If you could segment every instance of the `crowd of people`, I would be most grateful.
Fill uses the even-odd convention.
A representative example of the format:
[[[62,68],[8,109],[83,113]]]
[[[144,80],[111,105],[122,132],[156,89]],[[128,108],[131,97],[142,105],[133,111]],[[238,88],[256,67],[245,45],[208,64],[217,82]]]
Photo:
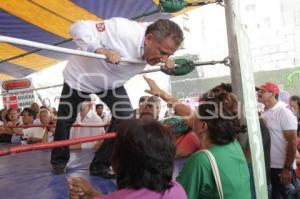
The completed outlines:
[[[1,120],[0,133],[0,143],[28,144],[52,141],[53,137],[54,128],[49,127],[46,125],[55,125],[57,117],[55,109],[48,109],[44,106],[40,106],[36,103],[32,103],[31,107],[27,107],[22,110],[15,108],[5,108],[0,111]]]
[[[121,123],[114,146],[112,160],[112,165],[116,175],[118,190],[110,195],[105,196],[101,196],[101,192],[91,186],[82,178],[70,178],[68,182],[71,198],[76,198],[79,196],[106,198],[140,198],[142,193],[144,198],[218,198],[217,186],[213,177],[213,173],[207,155],[200,149],[208,149],[212,153],[216,160],[218,165],[224,191],[224,198],[251,198],[250,183],[250,178],[246,160],[241,147],[239,143],[236,139],[237,134],[242,131],[239,118],[235,117],[238,103],[237,97],[232,93],[224,92],[213,96],[207,95],[201,98],[201,102],[206,102],[195,111],[160,89],[152,79],[145,78],[151,89],[149,93],[158,95],[169,104],[171,104],[175,115],[164,118],[158,124],[161,100],[156,95],[148,96],[142,96],[139,101],[139,107],[136,111],[136,118],[134,121],[130,120]],[[187,157],[186,163],[176,179],[172,179],[173,165],[176,157]],[[162,176],[166,181],[164,182],[170,186],[158,190],[149,180],[154,180],[159,187]],[[215,118],[211,119],[217,108],[221,108],[222,112],[228,118],[222,118],[220,114]],[[165,134],[170,141],[160,138],[161,134]],[[187,140],[183,146],[177,140]],[[196,146],[193,150],[189,149],[194,142]],[[151,135],[145,136],[143,131],[148,131]],[[212,106],[212,102],[218,104],[218,107]],[[143,143],[148,145],[146,147],[137,143]],[[171,171],[168,175],[161,172]],[[177,197],[171,196],[176,193]],[[160,147],[171,147],[163,149]],[[146,141],[141,141],[144,139],[149,139]],[[170,153],[162,153],[162,151],[168,152]],[[142,176],[148,176],[144,179]],[[122,142],[118,140],[122,138]],[[133,160],[136,164],[132,164]],[[194,136],[187,136],[190,134]]]
[[[47,107],[34,102],[28,107],[22,109],[12,108],[5,108],[0,111],[0,143],[23,144],[30,144],[39,143],[52,142],[55,131],[55,127],[57,119],[57,112],[55,108],[47,108]],[[104,128],[98,126],[109,124],[110,120],[110,112],[108,112],[103,110],[104,104],[99,104],[95,105],[90,101],[83,102],[80,106],[80,111],[74,124],[75,125],[77,124],[82,126],[87,125],[93,125],[96,127],[71,127],[71,138],[90,136],[100,134],[105,132]],[[71,146],[70,147],[71,149],[92,148],[96,149],[100,146],[100,142],[90,142]],[[101,111],[94,107],[102,107]]]
[[[232,91],[231,85],[223,83],[213,88],[200,96],[196,107],[191,107],[162,90],[154,80],[144,77],[149,87],[146,91],[149,95],[142,96],[139,101],[138,108],[134,111],[123,83],[143,70],[146,64],[154,65],[160,62],[165,64],[165,70],[174,70],[174,62],[170,58],[180,46],[184,38],[181,28],[175,23],[169,20],[161,19],[153,23],[136,22],[120,18],[112,18],[103,22],[91,21],[79,21],[71,26],[70,32],[79,49],[105,55],[107,60],[99,60],[75,55],[70,58],[64,71],[64,82],[58,111],[39,106],[35,103],[29,108],[25,108],[21,113],[16,109],[2,109],[1,114],[0,141],[12,143],[25,141],[26,143],[47,142],[52,138],[56,141],[108,132],[117,132],[116,138],[64,147],[54,148],[51,153],[52,172],[56,175],[66,173],[66,166],[70,157],[70,149],[94,148],[95,155],[89,167],[90,175],[116,179],[117,190],[109,195],[102,195],[98,188],[93,187],[84,179],[80,177],[68,178],[68,185],[71,199],[87,198],[158,199],[188,199],[208,198],[245,199],[256,198],[251,165],[256,163],[251,160],[249,146],[242,148],[237,135],[247,132],[247,126],[242,124],[238,97]],[[296,174],[297,158],[297,142],[300,151],[299,127],[300,113],[300,96],[291,96],[289,104],[279,101],[279,87],[270,81],[257,87],[257,100],[262,106],[258,111],[262,137],[269,198],[280,199],[297,198],[298,179]],[[111,122],[109,128],[72,128],[72,124],[91,124],[100,123],[105,124]],[[92,105],[90,97],[91,92],[96,94],[111,111],[111,116],[103,111],[104,104]],[[173,179],[174,162],[177,157],[185,158],[185,162],[177,177]],[[142,64],[121,63],[121,57],[126,57],[144,60]],[[42,127],[24,128],[16,128],[32,124],[56,124],[55,129]],[[161,100],[166,102],[168,108],[166,113],[161,113]]]
[[[242,149],[237,139],[237,134],[246,132],[246,127],[242,125],[237,115],[238,109],[238,97],[232,91],[230,84],[221,84],[199,97],[199,106],[194,110],[184,103],[169,95],[158,87],[154,81],[145,77],[150,87],[149,93],[154,95],[142,96],[139,101],[139,106],[135,113],[135,121],[130,128],[136,132],[139,122],[147,125],[159,120],[171,136],[175,147],[175,152],[172,162],[177,157],[185,157],[186,161],[176,180],[169,180],[174,188],[164,189],[160,196],[166,197],[176,189],[181,193],[179,186],[183,188],[188,198],[218,198],[218,192],[209,159],[203,149],[208,149],[216,159],[224,192],[224,198],[255,198],[255,191],[253,187],[253,179],[251,167],[251,159],[246,150]],[[291,96],[289,104],[278,101],[279,88],[276,84],[268,82],[256,88],[258,102],[264,105],[264,111],[260,112],[260,121],[266,167],[266,174],[269,193],[269,198],[287,198],[290,193],[287,190],[287,185],[291,184],[295,187],[294,194],[297,199],[298,179],[296,175],[296,143],[299,130],[299,97]],[[148,191],[151,198],[155,198],[153,191],[161,192],[145,185],[135,187],[129,183],[122,187],[118,185],[119,174],[117,169],[113,168],[116,174],[118,190],[112,194],[101,198],[125,197],[132,198],[136,193]],[[96,189],[92,187],[82,178],[73,178],[68,181],[71,196],[86,195],[93,197],[100,197],[101,193]],[[172,105],[173,115],[161,114],[161,99],[165,101],[168,105]],[[151,167],[150,162],[159,164],[159,159],[151,162],[151,156],[147,158],[139,159],[140,168],[146,165]],[[130,153],[136,153],[128,146],[122,148],[122,143],[116,142],[113,151],[122,149],[128,153],[124,157]],[[128,168],[132,159],[119,157],[114,161],[122,161],[116,164]],[[137,173],[128,171],[128,182],[135,182],[130,180]],[[157,146],[150,147],[150,140],[148,148],[162,150]],[[124,132],[125,127],[123,125],[118,135]],[[127,125],[133,121],[129,120],[121,124]],[[153,139],[153,145],[158,143]],[[162,118],[160,114],[167,116]],[[155,134],[154,128],[151,133]],[[140,157],[147,154],[140,154]],[[145,153],[148,151],[140,150]],[[142,134],[142,130],[138,131]],[[129,138],[138,139],[133,137]]]
[[[231,85],[222,83],[200,96],[198,105],[195,110],[185,103],[169,95],[157,86],[153,80],[144,77],[151,89],[147,91],[150,95],[141,96],[133,118],[120,124],[113,150],[112,163],[114,173],[117,180],[118,190],[109,196],[104,196],[100,198],[110,198],[123,196],[129,198],[133,195],[143,194],[149,198],[157,198],[162,195],[166,198],[171,198],[178,194],[183,198],[217,198],[219,193],[214,179],[210,161],[203,149],[209,150],[216,159],[224,192],[224,198],[254,198],[253,181],[249,151],[242,149],[237,139],[237,135],[246,131],[237,116],[238,108],[238,97],[232,93]],[[300,159],[299,155],[300,147],[300,139],[298,139],[300,131],[300,96],[291,96],[288,104],[278,100],[279,89],[276,84],[268,82],[257,87],[257,99],[265,108],[259,112],[266,168],[266,172],[269,194],[269,198],[288,198],[287,185],[292,184],[296,191],[299,186],[299,173]],[[54,127],[43,127],[43,125],[56,125],[57,113],[55,109],[49,109],[34,102],[31,107],[20,110],[12,108],[1,110],[0,142],[28,144],[53,141]],[[90,97],[81,103],[75,124],[105,124],[110,122],[110,112],[104,111],[105,104],[93,104]],[[70,178],[68,181],[71,198],[75,198],[79,195],[90,197],[100,197],[101,193],[82,178]],[[89,136],[107,132],[103,127],[95,128],[88,128],[72,127],[70,131],[70,138]],[[102,141],[71,145],[69,149],[79,149],[92,148],[96,151],[101,147]],[[185,163],[177,178],[172,180],[172,174],[174,167],[174,162],[177,157],[186,159]],[[161,113],[162,100],[168,105],[167,114]],[[148,139],[141,142],[146,145],[138,147],[136,142],[140,142],[142,138]],[[166,171],[160,170],[164,163]],[[35,128],[30,125],[41,125]],[[162,155],[160,151],[168,151]],[[153,183],[162,180],[160,184]],[[136,162],[135,166],[130,163]]]

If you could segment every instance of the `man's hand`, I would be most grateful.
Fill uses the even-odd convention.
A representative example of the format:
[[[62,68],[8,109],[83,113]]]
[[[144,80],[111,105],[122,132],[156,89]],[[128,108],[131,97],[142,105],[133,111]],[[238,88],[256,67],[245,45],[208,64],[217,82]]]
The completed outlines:
[[[11,134],[11,136],[14,132],[12,127],[15,126],[10,120],[9,123],[8,121],[5,125],[4,123],[4,127],[6,134]]]
[[[5,128],[2,126],[0,126],[0,134],[5,133]]]
[[[101,194],[94,189],[86,180],[80,177],[71,177],[73,178],[68,178],[67,183],[68,181],[69,195],[70,199],[90,199],[99,196],[101,196]]]
[[[30,144],[32,144],[42,142],[42,139],[41,138],[31,137],[27,139],[27,143]]]
[[[280,175],[280,182],[284,185],[286,185],[290,183],[291,181],[291,172],[287,169],[283,169]]]
[[[115,51],[102,48],[100,48],[96,50],[95,53],[100,54],[102,54],[106,56],[106,61],[113,64],[119,64],[121,61],[121,57],[119,53]]]
[[[169,58],[165,61],[165,67],[172,70],[173,69],[175,68],[175,61]]]
[[[171,59],[167,58],[166,60],[162,60],[165,64],[166,65],[161,67],[161,71],[169,75],[173,74],[173,73],[175,69],[175,61]]]

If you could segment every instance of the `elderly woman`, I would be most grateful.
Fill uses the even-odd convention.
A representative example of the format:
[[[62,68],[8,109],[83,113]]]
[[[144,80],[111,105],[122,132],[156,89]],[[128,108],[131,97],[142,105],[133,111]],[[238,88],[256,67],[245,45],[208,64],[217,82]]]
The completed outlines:
[[[87,199],[92,198],[111,199],[115,198],[130,199],[176,199],[187,199],[186,195],[181,185],[175,181],[172,181],[172,174],[174,166],[175,148],[175,144],[171,134],[168,129],[164,127],[157,121],[150,117],[144,117],[141,119],[134,119],[123,122],[120,127],[115,141],[112,159],[112,165],[116,175],[116,179],[118,190],[106,196],[102,196],[100,192],[91,187],[83,178],[72,178],[68,180],[68,184],[70,192],[70,199],[83,198]]]
[[[169,104],[172,104],[177,114],[184,117],[189,125],[202,141],[204,146],[215,158],[220,175],[221,184],[223,189],[223,196],[227,199],[240,199],[238,198],[248,199],[251,197],[249,180],[250,182],[249,172],[243,152],[239,143],[235,138],[240,129],[239,119],[236,115],[237,109],[237,99],[235,95],[231,93],[223,93],[219,95],[207,95],[203,96],[198,108],[195,113],[188,107],[180,102],[175,98],[169,95],[158,87],[154,81],[145,77],[150,89],[145,92],[158,95]],[[207,199],[214,198],[219,198],[218,190],[213,175],[212,168],[206,153],[199,151],[188,158],[182,170],[176,180],[184,187],[189,199],[196,199],[203,198]]]

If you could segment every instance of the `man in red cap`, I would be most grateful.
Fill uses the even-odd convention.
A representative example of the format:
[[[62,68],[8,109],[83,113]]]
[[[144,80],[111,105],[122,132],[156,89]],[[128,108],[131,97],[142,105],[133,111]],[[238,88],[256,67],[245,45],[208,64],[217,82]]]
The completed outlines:
[[[296,148],[297,132],[296,134],[297,126],[297,119],[289,109],[279,104],[278,101],[279,89],[277,85],[271,82],[267,82],[256,88],[258,92],[258,101],[265,105],[265,111],[261,115],[261,117],[265,122],[270,132],[271,141],[270,166],[270,176],[272,188],[272,199],[278,198],[282,197],[283,199],[287,198],[286,185],[292,184],[296,185],[295,170],[294,172],[295,164]]]
[[[262,90],[266,90],[271,92],[278,96],[279,94],[279,88],[275,83],[269,82],[267,82],[261,85],[262,86],[256,87],[256,89],[257,91]]]

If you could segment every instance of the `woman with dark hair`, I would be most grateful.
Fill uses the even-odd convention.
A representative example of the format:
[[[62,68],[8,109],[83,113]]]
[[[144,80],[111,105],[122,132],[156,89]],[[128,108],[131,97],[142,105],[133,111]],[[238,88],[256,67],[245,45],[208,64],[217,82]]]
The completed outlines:
[[[241,131],[241,127],[237,112],[237,98],[234,94],[226,92],[216,95],[206,95],[202,97],[202,100],[199,104],[198,110],[194,113],[189,107],[179,102],[176,98],[169,95],[158,87],[154,81],[145,77],[150,89],[145,91],[151,94],[155,94],[159,96],[168,103],[172,104],[177,114],[184,117],[189,125],[201,140],[205,148],[212,154],[216,161],[217,167],[219,171],[221,184],[224,198],[229,199],[247,199],[251,198],[250,185],[250,178],[246,160],[241,147],[239,143],[236,139],[236,135]],[[198,151],[187,159],[183,168],[177,178],[178,182],[184,187],[189,199],[210,198],[219,198],[219,192],[214,177],[211,164],[207,155],[204,151]]]
[[[68,182],[70,193],[70,198],[73,199],[82,197],[87,198],[92,198],[97,197],[103,199],[117,198],[128,199],[172,199],[176,198],[181,199],[186,199],[186,195],[181,185],[174,181],[172,181],[172,175],[174,166],[175,148],[175,144],[171,134],[168,129],[163,126],[157,121],[148,117],[142,117],[142,119],[134,119],[124,122],[120,125],[114,146],[112,160],[112,166],[116,175],[116,179],[118,190],[106,196],[101,196],[101,193],[93,188],[82,178],[70,178]]]

